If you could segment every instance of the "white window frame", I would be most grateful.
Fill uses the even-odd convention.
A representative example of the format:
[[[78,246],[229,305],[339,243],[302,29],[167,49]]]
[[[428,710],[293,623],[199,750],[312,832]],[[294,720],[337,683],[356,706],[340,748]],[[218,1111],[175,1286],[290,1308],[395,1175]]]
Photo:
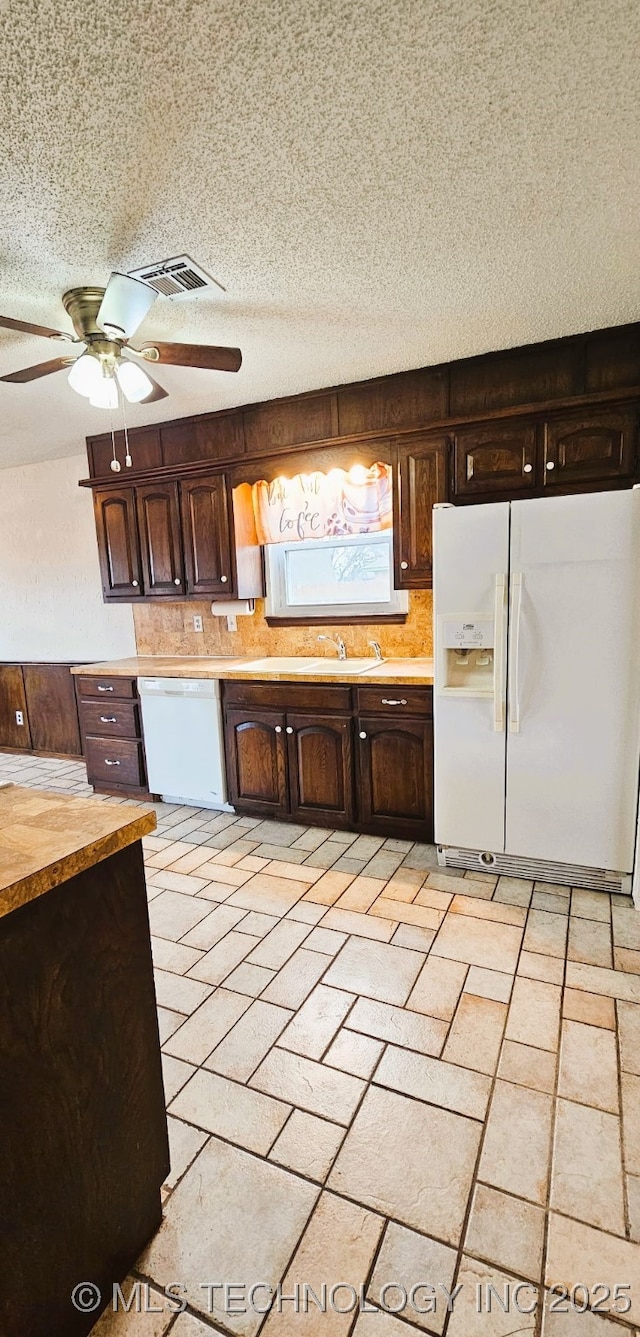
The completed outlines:
[[[306,621],[325,617],[331,620],[339,619],[345,622],[352,618],[377,620],[385,616],[394,617],[408,614],[409,597],[407,592],[395,589],[393,582],[393,531],[387,530],[367,534],[327,537],[317,540],[309,540],[265,545],[266,605],[265,611],[268,618]],[[356,544],[385,546],[388,552],[391,587],[391,598],[387,601],[379,602],[291,604],[287,600],[286,562],[288,553],[295,550],[320,548],[325,550],[328,545],[336,547],[352,546]]]

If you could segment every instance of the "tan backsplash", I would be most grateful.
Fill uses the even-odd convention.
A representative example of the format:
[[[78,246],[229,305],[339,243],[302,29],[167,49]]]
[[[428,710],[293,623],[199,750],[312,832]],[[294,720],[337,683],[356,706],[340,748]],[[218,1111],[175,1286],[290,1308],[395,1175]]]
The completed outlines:
[[[409,613],[406,624],[365,624],[336,627],[308,626],[280,628],[268,627],[264,617],[264,600],[257,600],[255,615],[238,616],[238,632],[228,632],[226,618],[213,617],[210,603],[189,602],[149,603],[133,606],[137,650],[139,655],[225,655],[250,656],[333,653],[332,647],[318,646],[318,635],[323,632],[331,636],[342,633],[350,656],[371,655],[368,640],[379,640],[384,657],[432,656],[432,591],[411,591]],[[196,613],[203,617],[204,631],[200,633],[193,631],[193,617]]]

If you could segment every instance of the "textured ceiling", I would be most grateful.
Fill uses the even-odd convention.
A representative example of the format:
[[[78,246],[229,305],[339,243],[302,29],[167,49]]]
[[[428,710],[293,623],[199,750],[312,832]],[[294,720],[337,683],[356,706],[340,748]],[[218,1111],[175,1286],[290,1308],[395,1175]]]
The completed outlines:
[[[121,5],[73,0],[0,0],[0,312],[69,328],[59,298],[70,285],[105,283],[109,273],[187,251],[226,286],[228,292],[175,303],[160,298],[143,326],[144,335],[240,345],[245,362],[238,376],[171,368],[158,372],[171,398],[129,411],[132,424],[176,417],[640,318],[640,118],[640,8],[635,0],[240,0],[129,0]],[[0,466],[76,453],[87,433],[107,429],[109,416],[72,393],[64,373],[26,386],[0,385]],[[0,369],[4,372],[55,356],[61,346],[0,330]]]

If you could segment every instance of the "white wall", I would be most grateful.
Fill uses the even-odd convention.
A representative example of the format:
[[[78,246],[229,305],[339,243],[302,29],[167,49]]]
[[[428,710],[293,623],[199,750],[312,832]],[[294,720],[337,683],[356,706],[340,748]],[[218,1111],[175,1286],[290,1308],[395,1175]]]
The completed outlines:
[[[88,474],[86,456],[80,455],[0,471],[0,660],[83,661],[122,657],[135,653],[135,637],[131,605],[112,606],[103,604],[91,494],[90,490],[77,487],[78,480]]]

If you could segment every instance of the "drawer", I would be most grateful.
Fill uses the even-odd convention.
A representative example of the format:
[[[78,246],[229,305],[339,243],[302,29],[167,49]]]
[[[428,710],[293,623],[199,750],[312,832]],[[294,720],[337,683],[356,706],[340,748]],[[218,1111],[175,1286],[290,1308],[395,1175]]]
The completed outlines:
[[[145,771],[142,744],[139,742],[112,738],[86,737],[85,742],[85,754],[88,782],[94,784],[106,784],[110,786],[122,786],[141,787],[145,785]]]
[[[351,711],[351,690],[349,686],[282,682],[265,683],[224,681],[223,686],[223,698],[226,705],[257,707],[282,711],[291,710],[310,710],[329,713]]]
[[[139,707],[137,702],[124,701],[120,698],[114,698],[112,702],[106,697],[102,702],[84,700],[80,702],[80,721],[83,735],[95,735],[105,737],[139,738],[141,733]]]
[[[115,677],[78,676],[78,693],[80,697],[92,697],[100,699],[114,697],[133,699],[137,698],[137,678]]]
[[[391,683],[387,686],[357,687],[357,712],[394,715],[431,716],[433,712],[433,688],[429,686],[415,687],[397,686]]]

